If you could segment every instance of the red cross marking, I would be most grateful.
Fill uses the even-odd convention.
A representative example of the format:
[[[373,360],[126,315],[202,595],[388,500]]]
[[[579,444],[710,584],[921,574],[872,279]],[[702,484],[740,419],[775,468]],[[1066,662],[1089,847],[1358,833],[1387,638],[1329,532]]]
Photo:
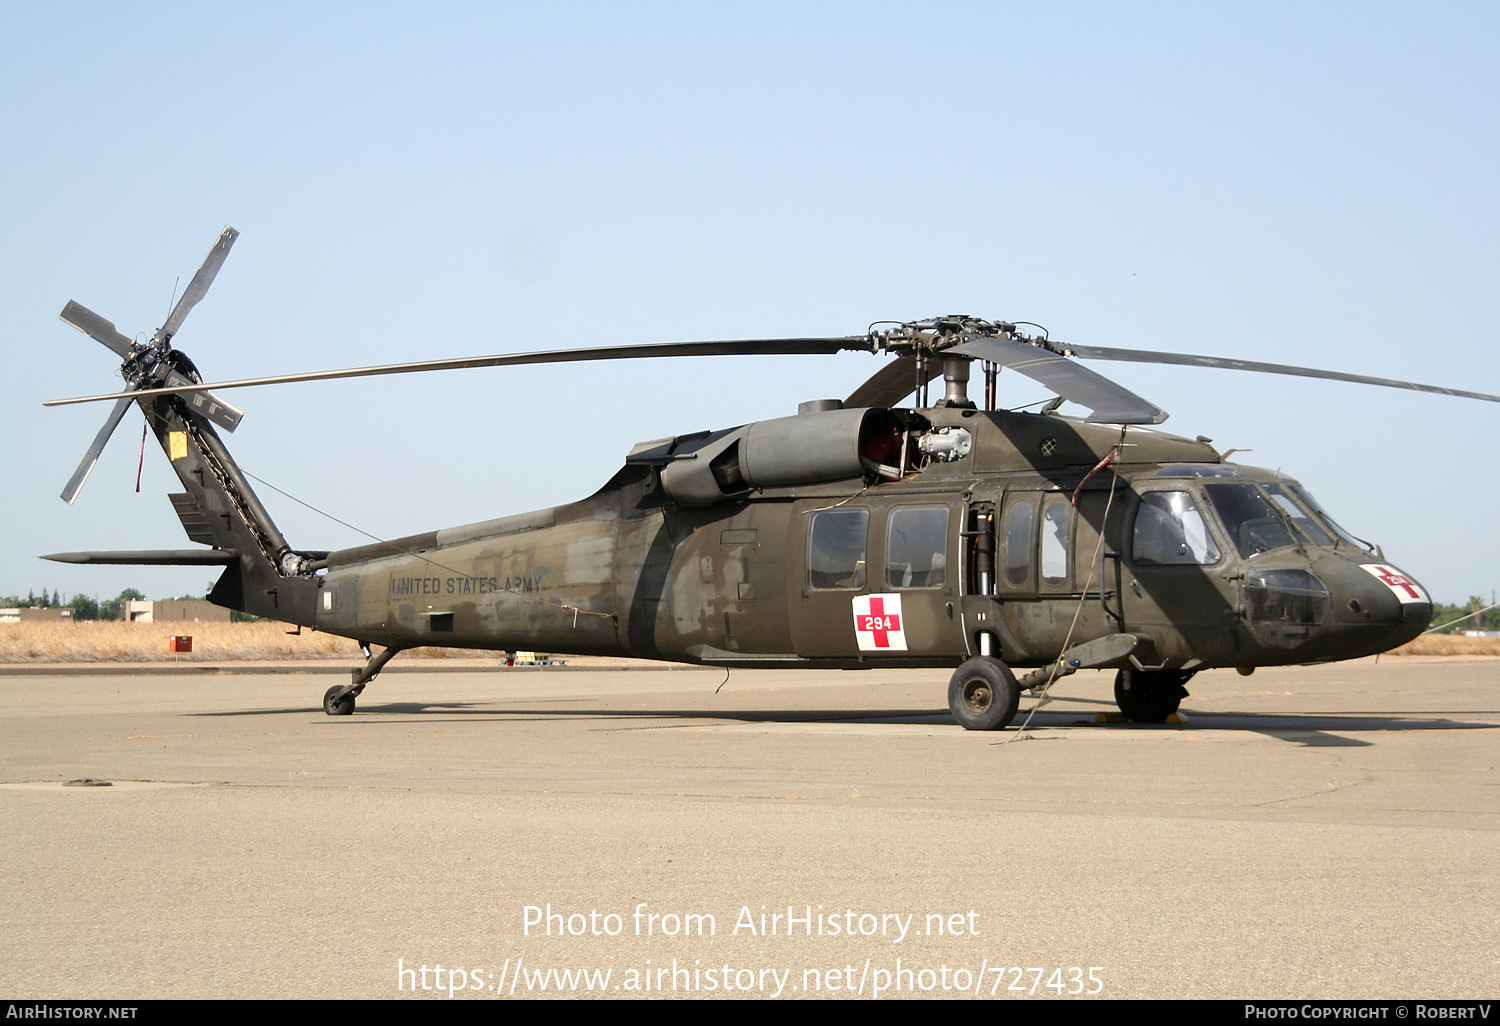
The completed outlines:
[[[1404,588],[1412,599],[1421,599],[1421,595],[1417,590],[1412,580],[1388,567],[1382,566],[1376,574],[1377,578],[1393,588]]]
[[[875,647],[890,647],[889,632],[902,630],[899,614],[885,614],[883,598],[872,597],[870,601],[870,613],[862,618],[863,624],[859,630],[872,632]]]

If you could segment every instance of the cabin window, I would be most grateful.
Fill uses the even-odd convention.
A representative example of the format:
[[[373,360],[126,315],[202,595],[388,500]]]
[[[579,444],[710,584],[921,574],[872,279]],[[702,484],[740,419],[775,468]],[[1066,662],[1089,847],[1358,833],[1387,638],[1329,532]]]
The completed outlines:
[[[1143,494],[1136,516],[1132,545],[1132,559],[1139,565],[1208,565],[1218,562],[1220,553],[1208,530],[1204,517],[1189,493],[1182,491],[1160,491]]]
[[[866,543],[869,515],[867,509],[853,508],[820,511],[812,514],[809,526],[808,568],[810,587],[817,589],[858,589],[864,587],[866,580]]]
[[[1005,562],[1005,581],[1012,587],[1025,587],[1030,580],[1031,566],[1032,531],[1034,520],[1034,506],[1030,500],[1019,500],[1012,505],[1006,515],[1005,536],[1006,545]]]
[[[1043,582],[1050,585],[1060,585],[1066,581],[1068,573],[1068,539],[1072,508],[1068,499],[1056,498],[1046,503],[1041,533],[1040,566]]]
[[[886,573],[888,586],[895,588],[935,588],[945,586],[949,511],[947,506],[912,506],[895,508],[890,514],[887,532]]]

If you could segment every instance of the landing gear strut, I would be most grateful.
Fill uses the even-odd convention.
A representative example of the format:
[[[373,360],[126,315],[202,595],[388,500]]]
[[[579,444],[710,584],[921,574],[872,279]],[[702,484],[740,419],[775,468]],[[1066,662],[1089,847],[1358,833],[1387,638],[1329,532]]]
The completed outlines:
[[[403,649],[396,646],[389,646],[376,655],[372,655],[369,643],[361,643],[361,650],[368,660],[364,667],[351,669],[351,683],[332,687],[325,693],[323,704],[325,713],[332,716],[351,715],[355,708],[356,698],[390,660]]]

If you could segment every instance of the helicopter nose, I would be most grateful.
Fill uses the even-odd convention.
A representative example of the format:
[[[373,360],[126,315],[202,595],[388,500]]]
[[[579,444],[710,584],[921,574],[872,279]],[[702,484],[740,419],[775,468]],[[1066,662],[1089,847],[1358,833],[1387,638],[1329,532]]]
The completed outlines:
[[[1431,600],[1424,588],[1413,578],[1391,565],[1382,563],[1350,561],[1336,571],[1332,565],[1320,560],[1320,570],[1339,581],[1341,595],[1335,601],[1336,617],[1344,623],[1402,625],[1404,634],[1413,629],[1418,633],[1430,623],[1432,616]]]
[[[1395,598],[1399,605],[1399,622],[1425,628],[1432,619],[1432,606],[1429,595],[1415,580],[1394,567],[1386,564],[1367,563],[1360,565],[1377,583],[1371,588],[1378,596],[1381,585]]]

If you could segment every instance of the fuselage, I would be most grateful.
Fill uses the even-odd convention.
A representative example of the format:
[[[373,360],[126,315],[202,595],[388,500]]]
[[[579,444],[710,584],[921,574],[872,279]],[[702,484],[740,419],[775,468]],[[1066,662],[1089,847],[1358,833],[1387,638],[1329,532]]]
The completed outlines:
[[[1122,436],[1120,428],[1054,416],[939,408],[918,413],[924,436],[965,439],[964,451],[923,458],[901,446],[899,479],[834,471],[839,478],[757,487],[721,471],[737,430],[659,442],[592,496],[565,506],[333,553],[319,582],[312,627],[368,642],[641,657],[723,665],[915,666],[950,667],[983,650],[1015,666],[1043,666],[1074,645],[1107,635],[1132,634],[1142,639],[1141,663],[1187,669],[1314,662],[1367,655],[1399,645],[1425,628],[1432,609],[1422,588],[1334,524],[1296,482],[1270,471],[1225,464],[1207,443],[1131,428],[1116,460],[1101,468]],[[810,452],[820,443],[819,413],[775,423],[778,452],[805,429]],[[709,461],[727,495],[716,496]]]

